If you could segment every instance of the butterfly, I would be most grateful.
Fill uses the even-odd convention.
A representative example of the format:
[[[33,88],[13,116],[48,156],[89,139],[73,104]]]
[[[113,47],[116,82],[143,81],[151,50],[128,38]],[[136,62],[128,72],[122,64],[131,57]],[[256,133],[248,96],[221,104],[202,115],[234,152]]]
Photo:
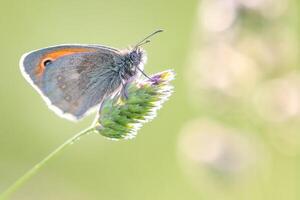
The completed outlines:
[[[42,97],[50,109],[60,116],[73,121],[79,120],[91,113],[101,106],[104,99],[115,95],[124,95],[126,98],[126,85],[130,82],[136,79],[142,74],[149,78],[143,71],[146,60],[146,56],[145,51],[140,47],[144,44],[150,42],[149,38],[163,30],[157,30],[146,37],[138,43],[132,48],[120,50],[115,48],[99,45],[85,45],[75,44],[61,45],[44,48],[27,53],[22,56],[20,60],[20,68],[22,73],[25,78],[37,91]]]

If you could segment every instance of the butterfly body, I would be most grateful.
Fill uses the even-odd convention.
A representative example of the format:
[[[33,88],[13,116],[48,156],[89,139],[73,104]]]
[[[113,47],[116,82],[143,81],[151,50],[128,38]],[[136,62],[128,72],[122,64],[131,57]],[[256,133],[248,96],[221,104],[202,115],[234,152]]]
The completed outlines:
[[[41,95],[51,109],[55,111],[58,115],[71,120],[79,120],[99,106],[105,98],[121,92],[125,87],[126,83],[135,79],[140,74],[137,68],[142,69],[146,59],[145,53],[142,49],[137,47],[125,50],[120,50],[109,47],[98,45],[61,45],[50,47],[33,51],[23,55],[20,61],[20,67],[24,76]]]

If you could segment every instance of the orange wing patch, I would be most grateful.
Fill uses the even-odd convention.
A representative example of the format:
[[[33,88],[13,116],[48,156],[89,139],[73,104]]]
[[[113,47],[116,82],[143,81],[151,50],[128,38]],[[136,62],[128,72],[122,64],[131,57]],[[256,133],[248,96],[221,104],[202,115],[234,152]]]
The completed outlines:
[[[51,52],[43,56],[41,60],[36,69],[36,74],[37,76],[41,76],[43,73],[45,69],[45,64],[44,66],[45,61],[49,60],[50,61],[54,61],[59,58],[64,56],[79,53],[89,52],[93,52],[97,51],[95,49],[81,48],[65,48],[67,49],[62,49]]]

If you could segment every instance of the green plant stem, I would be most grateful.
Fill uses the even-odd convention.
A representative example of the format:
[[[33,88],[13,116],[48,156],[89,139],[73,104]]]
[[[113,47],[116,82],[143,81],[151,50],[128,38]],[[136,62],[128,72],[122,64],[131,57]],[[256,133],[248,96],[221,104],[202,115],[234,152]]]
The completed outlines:
[[[8,188],[4,192],[0,194],[0,200],[4,200],[8,198],[20,187],[27,181],[35,174],[37,173],[39,169],[45,165],[50,160],[59,153],[67,147],[71,145],[77,141],[83,136],[88,134],[94,131],[96,129],[92,128],[88,128],[88,129],[82,131],[76,134],[72,137],[66,141],[52,152],[38,163],[33,167],[17,180]]]

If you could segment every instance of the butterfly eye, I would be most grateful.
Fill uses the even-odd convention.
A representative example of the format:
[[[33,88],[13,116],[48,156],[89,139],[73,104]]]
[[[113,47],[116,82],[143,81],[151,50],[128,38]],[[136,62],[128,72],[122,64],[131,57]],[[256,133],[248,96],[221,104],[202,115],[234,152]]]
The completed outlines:
[[[137,58],[137,53],[136,52],[132,52],[130,55],[130,57],[132,60],[136,60]]]
[[[52,60],[48,59],[46,59],[43,63],[44,66],[47,66],[52,63]]]

